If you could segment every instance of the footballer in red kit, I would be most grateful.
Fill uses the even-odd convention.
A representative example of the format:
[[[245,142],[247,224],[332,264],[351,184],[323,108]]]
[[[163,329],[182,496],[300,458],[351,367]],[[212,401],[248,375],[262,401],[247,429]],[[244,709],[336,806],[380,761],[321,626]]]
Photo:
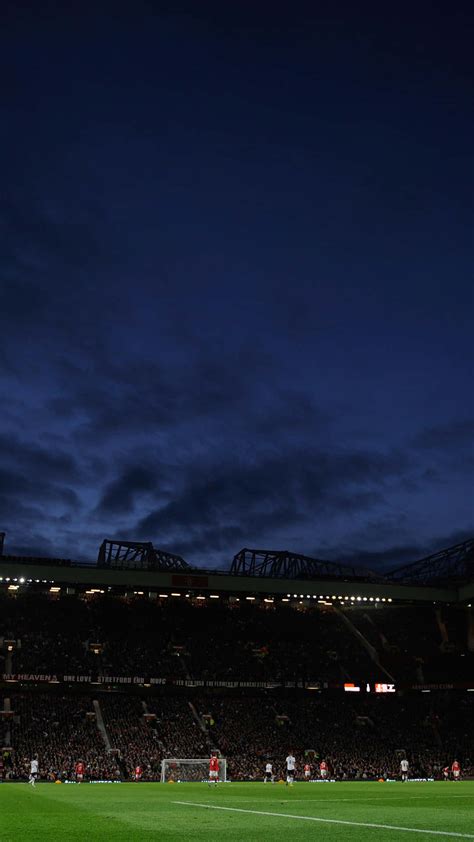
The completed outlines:
[[[450,770],[448,766],[447,766],[443,768],[443,772],[444,780],[449,780],[449,776]]]
[[[451,767],[452,772],[454,781],[455,780],[459,780],[460,778],[461,768],[459,762],[456,760],[454,760]]]
[[[304,776],[305,780],[309,780],[310,778],[311,773],[311,769],[309,764],[305,764],[304,767]]]
[[[142,767],[138,765],[135,768],[134,776],[135,780],[136,781],[140,781],[142,777]]]
[[[79,784],[83,781],[84,773],[84,765],[81,760],[77,763],[76,764],[75,769],[76,779]]]
[[[208,784],[214,783],[216,786],[218,782],[219,768],[219,761],[216,755],[212,753],[209,763],[209,777]]]
[[[325,760],[322,760],[320,764],[320,772],[321,778],[326,778],[328,774],[328,766]]]

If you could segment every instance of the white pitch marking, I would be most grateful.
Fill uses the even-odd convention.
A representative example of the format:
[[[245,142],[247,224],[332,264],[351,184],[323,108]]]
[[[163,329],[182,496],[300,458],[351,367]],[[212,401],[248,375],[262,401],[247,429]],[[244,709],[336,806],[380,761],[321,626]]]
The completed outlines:
[[[379,802],[382,800],[389,802],[413,800],[429,800],[429,794],[422,796],[408,796],[404,798],[403,796],[383,794],[381,791],[378,797],[341,798],[339,799],[294,798],[282,799],[278,798],[279,803],[293,803],[297,802],[302,803],[325,803],[355,802],[359,803],[369,801],[375,801]],[[270,803],[275,803],[275,799],[262,799],[242,799],[237,796],[233,799],[219,799],[226,800],[238,801],[239,804],[244,803],[248,803],[257,804],[263,801]],[[474,800],[474,794],[460,794],[456,795],[452,794],[448,798],[469,798]]]
[[[425,834],[470,839],[474,839],[474,834],[470,834],[429,829],[414,828],[384,824],[360,822],[290,814],[281,813],[266,811],[260,811],[231,807],[227,807],[197,803],[186,801],[175,801],[174,804],[197,807],[206,809],[235,812],[264,816],[282,818],[286,818],[323,823],[379,829],[387,829],[404,832],[420,833]]]

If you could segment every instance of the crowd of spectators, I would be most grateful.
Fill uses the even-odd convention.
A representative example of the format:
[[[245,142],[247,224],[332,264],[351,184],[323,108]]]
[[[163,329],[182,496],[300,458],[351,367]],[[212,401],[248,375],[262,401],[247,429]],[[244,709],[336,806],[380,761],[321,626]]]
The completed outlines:
[[[154,674],[168,676],[183,675],[172,644],[173,624],[165,614],[165,609],[147,601],[113,597],[82,598],[72,595],[51,598],[45,594],[28,592],[12,597],[0,593],[0,636],[20,642],[13,654],[13,672],[18,673],[113,675],[129,675]]]
[[[149,697],[146,702],[135,697],[107,695],[101,698],[100,704],[105,724],[111,745],[119,757],[124,778],[133,778],[135,766],[139,765],[142,769],[142,780],[155,780],[161,777],[161,759],[192,758],[208,757],[212,748],[208,731],[191,700],[184,696],[179,697],[169,696],[165,698]]]
[[[16,780],[27,776],[31,759],[37,754],[40,758],[41,776],[48,780],[73,778],[75,765],[80,759],[86,764],[90,780],[117,775],[116,759],[105,751],[104,742],[97,727],[96,717],[91,698],[33,693],[11,696],[11,708],[14,714],[11,723],[12,764],[11,777]]]
[[[141,766],[143,773],[143,779],[154,779],[159,778],[161,760],[163,747],[160,741],[157,729],[151,727],[153,722],[145,716],[145,709],[143,703],[138,697],[108,695],[101,698],[100,705],[104,722],[111,746],[119,759],[122,775],[127,779],[133,777],[135,766]]]
[[[263,681],[324,681],[328,682],[382,680],[385,674],[413,682],[447,681],[454,676],[460,680],[472,673],[474,656],[467,646],[467,610],[447,606],[441,611],[433,606],[385,605],[332,607],[315,603],[256,604],[246,601],[175,599],[148,600],[146,596],[124,597],[101,594],[90,597],[71,595],[52,596],[28,591],[13,596],[0,593],[0,636],[20,642],[10,657],[13,673],[69,674],[161,677],[174,680],[187,676],[195,679]],[[214,629],[219,631],[219,646],[215,646]]]
[[[192,605],[185,606],[187,623],[181,631],[180,641],[186,645],[186,662],[193,678],[237,680],[242,677],[255,681],[296,681],[320,680],[340,682],[372,673],[373,664],[365,648],[347,628],[338,613],[331,608],[318,606],[308,608],[286,604],[277,608],[272,605],[256,606],[246,603],[212,604],[197,612]],[[217,648],[209,629],[219,630],[219,645]]]
[[[360,779],[398,776],[401,756],[408,756],[413,777],[441,776],[442,768],[455,757],[463,762],[466,774],[474,774],[473,725],[474,703],[462,697],[446,699],[443,695],[437,704],[420,694],[397,698],[365,694],[356,699],[338,698],[321,693],[311,697],[267,695],[237,698],[228,696],[204,697],[199,700],[200,709],[207,710],[207,719],[213,739],[227,758],[231,776],[237,779],[259,779],[266,761],[271,761],[278,772],[282,773],[286,749],[295,753],[300,774],[305,762],[316,764],[323,758],[328,762],[333,775],[340,779]]]
[[[161,697],[149,698],[147,702],[147,710],[156,716],[154,724],[162,746],[164,757],[173,758],[206,757],[213,748],[205,720],[202,719],[193,697],[179,697],[167,696]]]
[[[474,656],[468,647],[468,628],[469,616],[465,606],[417,606],[407,605],[384,605],[382,610],[348,609],[348,618],[374,648],[383,667],[393,675],[415,683],[434,683],[450,680],[465,681],[473,675]]]
[[[135,766],[142,767],[142,780],[160,780],[162,759],[207,758],[214,749],[226,758],[228,776],[234,780],[261,780],[266,762],[272,762],[276,776],[284,775],[284,759],[290,750],[297,759],[297,777],[301,777],[304,763],[309,763],[316,776],[321,759],[327,760],[331,776],[341,780],[398,777],[401,757],[408,757],[411,777],[441,777],[442,769],[456,759],[460,761],[465,775],[474,775],[474,700],[466,694],[410,694],[399,697],[364,694],[356,697],[330,693],[255,691],[252,696],[242,692],[208,692],[190,696],[183,691],[180,695],[161,695],[141,699],[137,696],[124,694],[101,694],[99,704],[110,746],[99,729],[93,699],[87,696],[28,693],[12,696],[11,744],[4,759],[4,776],[14,780],[26,778],[31,758],[38,754],[42,779],[74,779],[74,766],[80,759],[85,764],[87,779],[133,779]],[[169,766],[170,773],[184,776],[190,772]],[[194,770],[198,780],[202,774],[202,767]]]
[[[43,779],[56,780],[74,779],[75,764],[79,761],[84,762],[88,779],[133,779],[136,766],[142,767],[142,780],[156,780],[160,778],[162,758],[208,757],[211,747],[210,737],[191,700],[184,697],[151,698],[146,702],[133,695],[119,694],[102,694],[98,704],[108,742],[99,728],[93,700],[90,696],[61,695],[30,692],[11,696],[10,741],[13,749],[7,753],[11,761],[3,763],[4,777],[14,780],[26,777],[31,759],[37,754],[40,759],[40,772]]]

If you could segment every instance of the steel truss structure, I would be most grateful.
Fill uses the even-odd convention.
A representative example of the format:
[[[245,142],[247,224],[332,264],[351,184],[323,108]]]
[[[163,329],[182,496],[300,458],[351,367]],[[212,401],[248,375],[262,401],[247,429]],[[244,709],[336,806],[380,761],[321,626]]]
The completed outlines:
[[[132,569],[156,571],[176,571],[189,570],[190,566],[181,556],[166,552],[155,548],[151,542],[114,541],[105,539],[100,546],[97,563],[99,567],[128,570]]]
[[[374,581],[383,581],[383,577],[379,577],[373,572],[293,553],[289,551],[281,551],[261,550],[244,548],[234,557],[229,573],[234,575],[305,580],[327,578],[332,579]]]
[[[396,569],[385,575],[387,580],[393,582],[420,584],[446,584],[463,583],[474,581],[474,538],[433,554],[420,560]]]
[[[226,575],[231,576],[295,580],[337,580],[348,582],[452,587],[474,584],[474,537],[463,542],[387,572],[381,575],[371,570],[314,558],[285,550],[281,551],[243,548],[234,558]],[[112,570],[125,570],[211,574],[223,576],[224,572],[191,566],[179,555],[155,548],[152,542],[123,541],[104,539],[98,551],[97,568]],[[64,559],[4,555],[5,532],[0,532],[0,559],[3,565],[13,562],[31,566],[78,567],[83,566],[93,568],[90,564]]]

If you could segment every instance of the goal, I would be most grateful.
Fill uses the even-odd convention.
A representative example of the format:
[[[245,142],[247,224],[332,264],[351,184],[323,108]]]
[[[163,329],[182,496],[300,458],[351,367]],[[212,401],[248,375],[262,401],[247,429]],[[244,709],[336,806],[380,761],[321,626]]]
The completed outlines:
[[[178,782],[188,782],[207,781],[209,776],[209,757],[204,758],[166,758],[161,761],[161,782],[164,783],[171,781]],[[219,782],[227,782],[227,760],[219,756]]]

